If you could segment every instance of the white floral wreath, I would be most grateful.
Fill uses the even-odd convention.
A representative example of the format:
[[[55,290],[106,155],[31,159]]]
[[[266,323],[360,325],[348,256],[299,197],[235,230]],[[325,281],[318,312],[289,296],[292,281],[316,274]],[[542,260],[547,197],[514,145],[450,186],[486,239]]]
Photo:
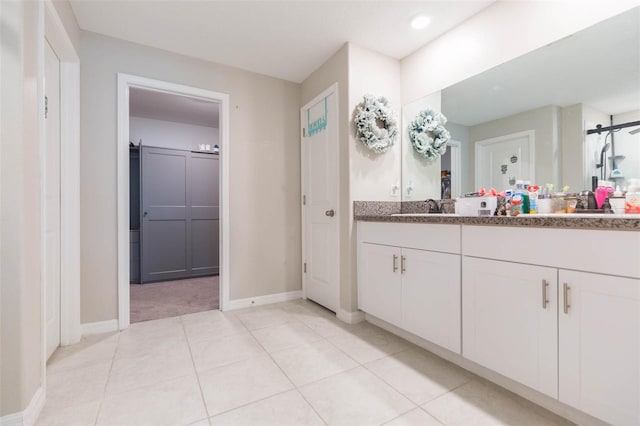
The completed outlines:
[[[380,97],[376,98],[371,95],[365,95],[363,100],[356,108],[354,119],[358,139],[368,148],[378,153],[385,153],[394,143],[398,132],[397,121],[394,113],[389,106],[389,101],[384,97]]]
[[[409,137],[412,145],[416,152],[429,159],[434,159],[444,154],[446,150],[447,143],[451,137],[450,133],[444,126],[447,121],[446,117],[442,114],[429,108],[421,111],[418,116],[409,125]]]

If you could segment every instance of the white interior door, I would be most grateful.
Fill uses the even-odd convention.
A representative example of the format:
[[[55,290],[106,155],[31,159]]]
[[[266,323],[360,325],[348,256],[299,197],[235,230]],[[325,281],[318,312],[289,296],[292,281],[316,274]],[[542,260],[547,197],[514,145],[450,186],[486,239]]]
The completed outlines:
[[[534,170],[534,131],[528,131],[475,142],[476,154],[475,160],[476,178],[476,187],[494,188],[499,191],[515,186],[515,180],[522,180],[535,181]]]
[[[61,241],[60,228],[61,217],[60,212],[61,193],[60,174],[60,61],[49,44],[45,42],[45,120],[46,141],[45,145],[44,226],[45,250],[44,269],[44,275],[46,290],[46,345],[47,357],[48,359],[60,344],[60,267],[61,261],[60,245]]]
[[[304,293],[306,297],[334,311],[339,307],[339,251],[338,228],[340,213],[338,209],[338,143],[337,87],[333,87],[301,109],[301,124],[303,128],[302,153],[303,223],[303,260],[304,264],[303,279]]]

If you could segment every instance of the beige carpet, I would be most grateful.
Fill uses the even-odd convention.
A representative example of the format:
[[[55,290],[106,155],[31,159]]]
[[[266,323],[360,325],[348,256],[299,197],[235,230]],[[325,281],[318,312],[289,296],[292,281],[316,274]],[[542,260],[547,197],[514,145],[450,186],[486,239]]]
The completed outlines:
[[[219,309],[219,276],[210,276],[190,279],[144,284],[130,284],[130,322],[133,323],[176,316],[215,309]]]

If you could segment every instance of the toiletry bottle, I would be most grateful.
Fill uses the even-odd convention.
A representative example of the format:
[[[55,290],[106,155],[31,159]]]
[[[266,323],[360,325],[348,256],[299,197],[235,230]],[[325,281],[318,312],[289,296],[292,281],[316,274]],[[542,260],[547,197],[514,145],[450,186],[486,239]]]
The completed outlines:
[[[532,214],[536,214],[538,211],[538,196],[539,186],[535,185],[529,185],[527,189],[528,189],[529,203],[529,213]]]
[[[640,179],[629,179],[629,184],[625,198],[625,213],[630,214],[640,214]]]
[[[522,211],[525,215],[530,213],[530,201],[529,194],[527,189],[530,184],[530,181],[524,181],[523,184],[522,199],[523,197],[523,206]]]
[[[609,197],[614,191],[613,187],[613,183],[608,181],[600,180],[597,187],[595,193],[596,203],[598,209],[602,209],[605,199]]]
[[[610,204],[614,214],[625,214],[625,198],[618,184],[613,194],[609,199]]]
[[[520,192],[515,192],[512,197],[511,203],[510,216],[517,216],[521,214],[522,212],[522,204],[523,200],[522,195],[524,195]]]
[[[529,193],[527,189],[528,182],[518,179],[516,182],[516,189],[514,193],[514,198],[517,194],[520,202],[519,213],[517,214],[525,214],[529,213]]]
[[[552,212],[555,214],[562,214],[566,213],[566,193],[562,192],[557,192],[552,195],[551,203],[552,205]]]
[[[513,193],[512,189],[506,189],[505,192],[505,208],[506,216],[511,216],[511,205]]]
[[[511,215],[514,216],[524,213],[523,207],[524,205],[524,194],[526,191],[524,186],[524,182],[521,180],[516,180],[516,185],[512,196],[511,211]]]

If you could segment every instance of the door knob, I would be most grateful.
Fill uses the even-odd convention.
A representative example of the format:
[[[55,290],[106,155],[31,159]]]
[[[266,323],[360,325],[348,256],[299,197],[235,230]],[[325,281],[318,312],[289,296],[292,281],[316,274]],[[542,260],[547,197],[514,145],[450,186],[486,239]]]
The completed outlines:
[[[334,217],[335,213],[333,209],[325,211],[325,215],[329,217]]]

